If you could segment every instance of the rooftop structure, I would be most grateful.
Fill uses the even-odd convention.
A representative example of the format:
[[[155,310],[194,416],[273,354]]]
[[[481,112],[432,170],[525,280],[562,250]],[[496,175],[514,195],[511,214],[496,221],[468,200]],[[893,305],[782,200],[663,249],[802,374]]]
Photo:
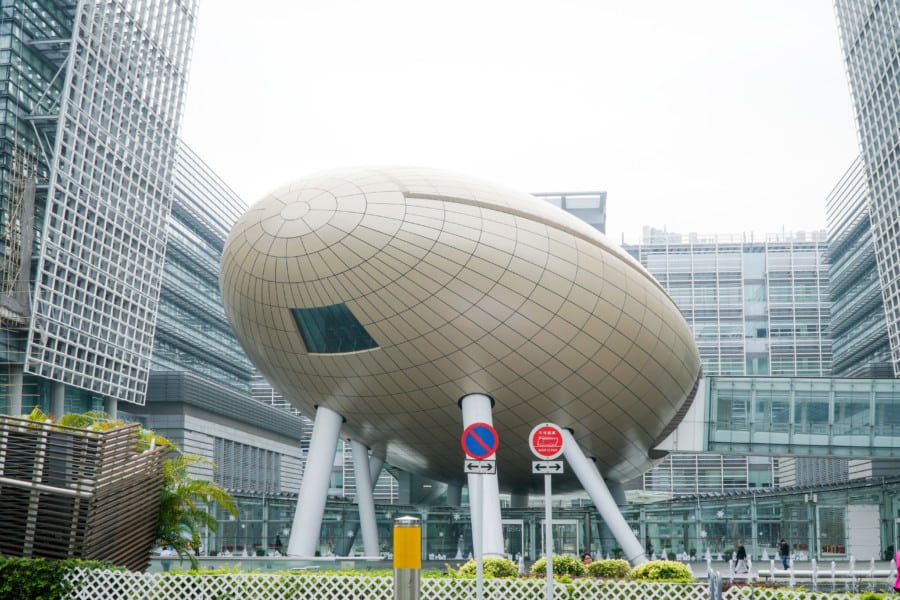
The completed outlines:
[[[607,192],[603,191],[579,191],[577,192],[537,192],[531,194],[534,196],[556,206],[577,217],[602,233],[606,233],[606,214]]]

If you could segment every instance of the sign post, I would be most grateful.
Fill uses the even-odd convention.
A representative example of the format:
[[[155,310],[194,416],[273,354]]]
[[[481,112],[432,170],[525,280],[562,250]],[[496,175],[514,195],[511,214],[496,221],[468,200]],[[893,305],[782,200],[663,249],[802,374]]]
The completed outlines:
[[[464,472],[470,476],[470,503],[472,515],[472,531],[474,551],[476,563],[476,600],[483,600],[483,527],[484,513],[483,506],[482,475],[496,473],[496,462],[492,458],[499,444],[499,438],[496,431],[491,424],[481,422],[476,422],[466,427],[461,437],[461,447],[470,460],[465,461]]]
[[[544,472],[545,496],[545,541],[546,575],[547,579],[545,596],[546,600],[553,600],[553,562],[552,558],[553,548],[552,513],[552,472],[562,473],[562,461],[555,461],[563,452],[563,440],[562,431],[557,425],[550,423],[543,423],[534,427],[529,436],[530,447],[534,455],[542,461],[533,463],[533,473]],[[553,461],[552,465],[549,461]]]

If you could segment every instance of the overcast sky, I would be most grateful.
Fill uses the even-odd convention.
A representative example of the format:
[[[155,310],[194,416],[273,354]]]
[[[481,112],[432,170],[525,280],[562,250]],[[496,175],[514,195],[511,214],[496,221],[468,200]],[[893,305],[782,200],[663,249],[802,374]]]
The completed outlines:
[[[410,165],[440,168],[478,176],[525,191],[607,190],[608,234],[615,240],[638,241],[642,225],[704,233],[776,232],[823,228],[825,198],[859,151],[833,7],[829,0],[643,0],[635,3],[610,0],[409,0],[201,0],[182,137],[249,205],[285,182],[320,170],[355,165]]]

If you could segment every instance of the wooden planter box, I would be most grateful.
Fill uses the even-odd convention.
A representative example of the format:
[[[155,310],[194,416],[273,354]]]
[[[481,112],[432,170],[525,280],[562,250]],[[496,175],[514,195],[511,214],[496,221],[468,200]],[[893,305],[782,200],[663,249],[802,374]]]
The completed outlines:
[[[0,530],[0,555],[59,559],[70,558],[105,560],[133,570],[142,570],[147,567],[154,537],[163,480],[163,464],[168,449],[162,447],[148,450],[140,440],[138,423],[102,431],[95,431],[43,423],[0,415],[0,512],[3,516],[3,526]]]

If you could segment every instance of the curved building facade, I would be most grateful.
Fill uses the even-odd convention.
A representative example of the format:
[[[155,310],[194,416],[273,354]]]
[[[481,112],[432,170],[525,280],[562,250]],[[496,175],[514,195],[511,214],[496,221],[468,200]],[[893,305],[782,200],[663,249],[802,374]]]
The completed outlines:
[[[303,179],[277,190],[253,206],[234,226],[223,253],[221,283],[226,312],[250,359],[282,393],[308,415],[325,406],[343,418],[342,432],[396,466],[443,482],[463,482],[459,398],[476,392],[493,398],[493,422],[502,443],[497,453],[501,487],[523,493],[540,482],[531,473],[528,434],[535,425],[546,420],[568,429],[605,478],[621,481],[638,475],[653,464],[652,447],[670,432],[690,403],[700,372],[700,359],[690,330],[669,296],[639,264],[582,221],[530,196],[459,175],[413,168],[361,169],[328,172]]]

